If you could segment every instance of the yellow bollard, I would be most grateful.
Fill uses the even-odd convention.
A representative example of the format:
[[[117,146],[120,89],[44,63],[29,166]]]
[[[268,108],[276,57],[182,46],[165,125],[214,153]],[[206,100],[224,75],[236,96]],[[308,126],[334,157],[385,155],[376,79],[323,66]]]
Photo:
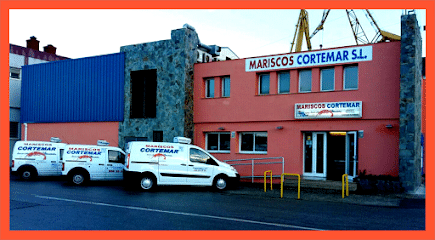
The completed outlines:
[[[264,174],[264,192],[266,192],[266,176],[268,172],[270,172],[270,188],[272,191],[272,170],[268,170],[268,171],[265,171]]]
[[[342,177],[342,198],[344,198],[344,193],[345,177],[346,179],[346,196],[349,196],[349,189],[348,178],[348,174],[343,174]]]
[[[300,199],[300,175],[298,174],[294,174],[284,173],[282,174],[281,175],[281,199],[283,196],[283,187],[284,177],[285,175],[292,176],[297,176],[298,178],[298,199]]]

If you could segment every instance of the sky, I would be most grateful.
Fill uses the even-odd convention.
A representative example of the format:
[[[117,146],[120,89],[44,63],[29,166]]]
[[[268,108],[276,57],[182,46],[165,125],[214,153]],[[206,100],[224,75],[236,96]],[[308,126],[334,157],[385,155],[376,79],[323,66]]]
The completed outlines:
[[[26,46],[26,40],[34,35],[40,42],[40,51],[46,45],[51,44],[56,47],[58,55],[70,58],[79,58],[109,54],[119,52],[121,46],[170,39],[171,30],[181,28],[186,23],[195,28],[201,43],[209,45],[217,45],[223,47],[228,47],[241,58],[245,58],[285,53],[289,52],[300,10],[177,10],[149,10],[143,9],[119,10],[22,10],[11,9],[9,22],[10,26],[9,43],[21,46]],[[313,50],[318,49],[321,43],[324,49],[352,45],[356,45],[345,10],[336,10],[332,9],[324,25],[324,30],[318,32],[311,40]],[[406,10],[397,9],[395,10],[370,10],[376,22],[381,29],[400,36],[400,17]],[[364,10],[354,10],[363,29],[370,40],[376,35]],[[321,21],[323,10],[308,10],[310,35]],[[422,34],[425,40],[425,32],[422,27],[426,25],[426,10],[415,10]],[[422,56],[426,56],[424,47]]]

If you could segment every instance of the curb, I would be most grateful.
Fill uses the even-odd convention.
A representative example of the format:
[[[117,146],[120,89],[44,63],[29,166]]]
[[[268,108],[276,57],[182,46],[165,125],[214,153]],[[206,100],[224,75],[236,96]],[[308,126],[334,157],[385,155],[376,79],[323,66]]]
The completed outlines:
[[[233,195],[243,195],[256,198],[269,199],[281,199],[285,201],[291,201],[295,200],[300,201],[307,201],[330,202],[351,204],[368,206],[391,207],[415,207],[419,208],[425,205],[425,195],[423,194],[402,193],[390,194],[357,194],[354,192],[350,191],[348,196],[342,197],[342,192],[338,190],[322,189],[316,189],[312,188],[308,189],[301,189],[300,199],[297,199],[297,189],[285,187],[283,193],[283,198],[281,198],[280,193],[281,193],[279,185],[273,185],[273,190],[270,190],[270,185],[267,185],[267,191],[264,193],[264,185],[256,183],[241,183],[237,189],[231,189],[225,192],[226,194]]]

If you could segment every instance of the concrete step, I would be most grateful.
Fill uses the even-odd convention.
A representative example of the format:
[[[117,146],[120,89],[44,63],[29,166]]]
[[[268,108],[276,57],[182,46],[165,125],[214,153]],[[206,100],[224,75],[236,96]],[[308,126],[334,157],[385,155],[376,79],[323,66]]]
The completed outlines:
[[[325,180],[327,181],[311,180],[306,180],[302,179],[300,185],[301,183],[301,188],[303,188],[308,189],[306,188],[314,189],[318,189],[337,190],[342,190],[342,182],[340,181],[333,181]],[[284,182],[284,187],[297,187],[298,183],[298,181],[293,179],[286,179]],[[353,192],[357,190],[357,184],[353,182],[349,182],[349,191]]]

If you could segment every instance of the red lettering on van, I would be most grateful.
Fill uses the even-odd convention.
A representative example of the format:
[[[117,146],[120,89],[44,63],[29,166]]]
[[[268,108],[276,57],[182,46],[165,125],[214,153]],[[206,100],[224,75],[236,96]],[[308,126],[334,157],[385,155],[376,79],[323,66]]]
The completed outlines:
[[[164,159],[165,160],[166,160],[166,156],[163,154],[159,153],[152,156],[155,157],[163,157]]]
[[[78,160],[86,158],[90,160],[88,161],[92,161],[92,157],[87,155],[83,155],[81,156],[77,159],[80,159]]]
[[[44,153],[38,152],[30,152],[32,153],[28,153],[26,156],[26,157],[37,156],[43,156],[43,160],[46,160],[46,155]]]

